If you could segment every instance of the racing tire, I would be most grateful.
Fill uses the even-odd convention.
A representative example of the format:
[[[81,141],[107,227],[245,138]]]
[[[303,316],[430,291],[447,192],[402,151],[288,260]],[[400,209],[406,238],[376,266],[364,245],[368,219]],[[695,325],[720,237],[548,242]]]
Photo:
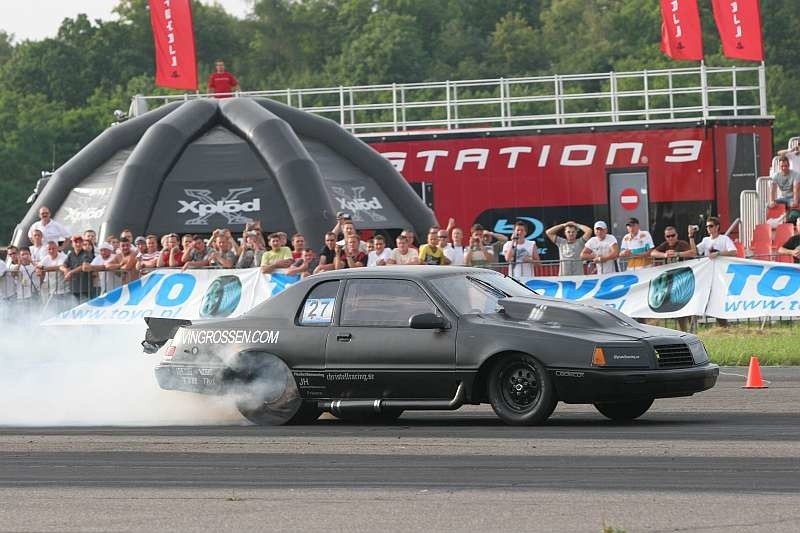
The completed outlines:
[[[294,422],[295,418],[301,423],[305,423],[310,418],[316,419],[321,413],[314,411],[316,404],[303,401],[291,371],[287,365],[276,355],[256,352],[242,352],[232,369],[239,378],[231,386],[236,399],[236,406],[242,416],[256,425],[282,425]]]
[[[553,383],[542,364],[533,357],[527,354],[519,353],[502,357],[493,367],[488,377],[488,396],[494,411],[503,422],[510,425],[536,425],[543,424],[553,412],[558,401]]]
[[[620,402],[609,402],[595,403],[594,405],[597,410],[606,417],[615,421],[631,421],[643,415],[650,408],[654,401],[653,398],[640,399]]]

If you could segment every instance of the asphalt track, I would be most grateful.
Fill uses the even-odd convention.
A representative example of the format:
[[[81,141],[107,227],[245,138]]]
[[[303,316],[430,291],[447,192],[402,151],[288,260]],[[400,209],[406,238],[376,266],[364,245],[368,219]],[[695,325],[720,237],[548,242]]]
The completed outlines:
[[[471,407],[451,413],[408,413],[391,426],[358,426],[327,418],[306,427],[254,427],[245,425],[188,427],[0,428],[0,531],[89,531],[246,529],[333,531],[416,530],[455,530],[598,531],[607,526],[633,531],[798,531],[800,518],[800,368],[763,368],[769,389],[743,390],[745,369],[726,369],[716,388],[690,398],[661,400],[636,424],[617,424],[606,420],[589,406],[559,406],[550,422],[544,427],[517,428],[501,425],[487,407]]]

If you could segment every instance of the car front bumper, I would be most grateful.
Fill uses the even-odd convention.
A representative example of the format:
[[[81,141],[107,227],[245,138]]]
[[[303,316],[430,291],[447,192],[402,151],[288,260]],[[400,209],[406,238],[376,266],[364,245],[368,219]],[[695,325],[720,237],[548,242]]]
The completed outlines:
[[[549,373],[555,384],[560,400],[566,403],[590,403],[628,400],[645,397],[664,398],[686,396],[712,388],[716,383],[719,373],[719,367],[715,364],[707,363],[687,368],[666,369],[549,369]]]

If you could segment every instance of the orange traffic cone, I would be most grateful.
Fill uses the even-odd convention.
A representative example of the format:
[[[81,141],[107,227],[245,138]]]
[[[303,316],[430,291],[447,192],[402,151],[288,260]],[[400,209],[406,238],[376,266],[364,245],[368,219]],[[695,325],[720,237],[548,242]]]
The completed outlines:
[[[750,389],[755,389],[768,388],[762,377],[759,362],[757,356],[751,356],[746,382],[743,388]]]

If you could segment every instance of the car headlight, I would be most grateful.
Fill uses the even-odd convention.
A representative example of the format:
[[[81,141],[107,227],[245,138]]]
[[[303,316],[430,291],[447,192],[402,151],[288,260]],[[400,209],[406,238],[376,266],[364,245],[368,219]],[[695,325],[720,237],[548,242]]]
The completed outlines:
[[[689,348],[693,358],[694,364],[700,364],[710,361],[706,350],[702,342],[698,340],[696,342],[692,342],[688,343]]]

